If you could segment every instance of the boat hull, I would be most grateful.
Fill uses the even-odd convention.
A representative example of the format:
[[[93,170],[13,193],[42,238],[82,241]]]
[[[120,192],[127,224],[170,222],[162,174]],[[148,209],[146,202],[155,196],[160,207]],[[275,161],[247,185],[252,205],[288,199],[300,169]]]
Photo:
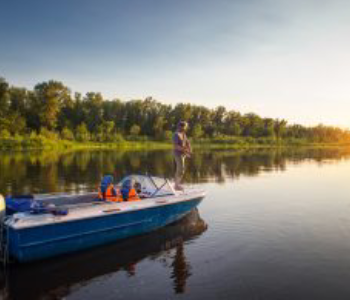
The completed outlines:
[[[67,222],[56,223],[33,227],[18,229],[12,227],[8,227],[9,241],[9,250],[10,256],[21,262],[24,262],[43,259],[67,253],[74,252],[100,245],[111,243],[118,240],[138,235],[152,231],[167,225],[180,219],[186,215],[199,204],[203,197],[199,197],[187,201],[161,206],[152,207],[145,209],[128,212],[100,216]]]

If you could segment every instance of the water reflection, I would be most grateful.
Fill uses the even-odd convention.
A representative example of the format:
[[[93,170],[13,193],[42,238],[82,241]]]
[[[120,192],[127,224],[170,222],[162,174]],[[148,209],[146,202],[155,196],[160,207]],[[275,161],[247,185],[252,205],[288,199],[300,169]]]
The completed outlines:
[[[179,294],[185,294],[187,299],[345,299],[349,297],[350,262],[348,253],[350,248],[350,212],[348,175],[350,168],[350,149],[291,149],[287,150],[235,151],[224,150],[198,151],[189,161],[185,180],[189,183],[209,183],[202,186],[209,192],[200,207],[201,214],[210,225],[210,230],[198,238],[208,227],[196,211],[183,221],[151,234],[119,242],[113,245],[39,263],[10,268],[1,299],[58,299],[70,297],[74,299],[122,298],[127,299],[170,299]],[[95,189],[102,174],[113,173],[119,178],[128,173],[149,173],[171,177],[173,172],[172,156],[170,151],[141,152],[84,151],[68,153],[0,154],[0,193],[15,190],[19,192],[47,192],[89,189]],[[231,181],[248,176],[257,176],[264,172],[284,172],[282,176],[262,176],[249,180]]]
[[[176,252],[173,263],[172,264],[173,270],[171,278],[174,280],[174,290],[176,294],[184,293],[186,289],[186,286],[187,278],[191,276],[190,270],[191,268],[190,264],[187,261],[185,255],[184,245],[183,240],[176,248]]]
[[[125,271],[130,276],[135,276],[137,272],[137,264],[146,259],[161,263],[170,259],[174,261],[169,266],[165,264],[170,270],[169,274],[173,281],[174,291],[179,294],[185,291],[187,279],[190,275],[190,265],[186,258],[186,242],[197,238],[207,230],[207,225],[201,218],[197,210],[193,210],[190,214],[180,221],[150,234],[137,237],[106,246],[97,248],[79,253],[31,264],[14,266],[9,269],[7,276],[7,286],[5,292],[7,299],[60,299],[69,294],[73,288],[86,285],[92,280],[106,276]],[[175,250],[175,256],[169,256],[171,250]]]
[[[0,193],[30,193],[86,190],[92,190],[96,188],[103,174],[114,174],[118,179],[129,173],[148,173],[160,176],[173,177],[173,159],[171,151],[129,152],[115,151],[79,151],[77,152],[59,153],[55,152],[5,153],[0,153]],[[220,183],[224,182],[228,178],[238,178],[242,176],[255,176],[262,171],[285,171],[287,163],[298,163],[307,159],[321,163],[330,160],[338,160],[350,156],[350,149],[287,149],[283,150],[235,151],[224,150],[197,151],[189,161],[184,181],[195,183],[213,181]]]

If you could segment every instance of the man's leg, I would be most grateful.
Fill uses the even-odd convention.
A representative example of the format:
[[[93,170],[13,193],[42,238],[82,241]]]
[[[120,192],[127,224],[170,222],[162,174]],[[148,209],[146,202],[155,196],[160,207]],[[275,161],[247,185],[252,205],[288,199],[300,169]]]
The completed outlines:
[[[175,189],[180,190],[184,189],[180,186],[181,180],[184,174],[184,163],[185,157],[181,155],[175,155],[176,170],[175,177]]]

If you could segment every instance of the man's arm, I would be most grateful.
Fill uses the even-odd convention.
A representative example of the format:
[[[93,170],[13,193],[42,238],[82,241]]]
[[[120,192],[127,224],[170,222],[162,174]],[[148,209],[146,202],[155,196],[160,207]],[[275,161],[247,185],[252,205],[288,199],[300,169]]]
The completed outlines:
[[[175,145],[175,149],[181,152],[185,152],[185,148],[179,145]]]
[[[173,142],[174,148],[175,150],[180,152],[183,153],[185,152],[185,147],[181,146],[179,143],[179,137],[177,133],[175,133],[173,138]]]

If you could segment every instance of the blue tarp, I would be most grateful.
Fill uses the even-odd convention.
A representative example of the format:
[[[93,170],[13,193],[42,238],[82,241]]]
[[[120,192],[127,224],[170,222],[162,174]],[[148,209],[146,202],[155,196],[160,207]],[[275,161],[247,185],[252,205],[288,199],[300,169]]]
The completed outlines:
[[[6,206],[6,210],[8,214],[10,214],[18,212],[23,212],[30,211],[34,198],[32,195],[26,195],[22,196],[8,196],[5,198]]]
[[[20,212],[29,212],[35,214],[51,213],[55,215],[68,215],[68,210],[64,208],[60,208],[56,207],[52,204],[48,204],[43,202],[36,201],[32,195],[25,195],[23,196],[9,196],[5,198],[6,204],[6,210],[7,214],[12,214]]]

